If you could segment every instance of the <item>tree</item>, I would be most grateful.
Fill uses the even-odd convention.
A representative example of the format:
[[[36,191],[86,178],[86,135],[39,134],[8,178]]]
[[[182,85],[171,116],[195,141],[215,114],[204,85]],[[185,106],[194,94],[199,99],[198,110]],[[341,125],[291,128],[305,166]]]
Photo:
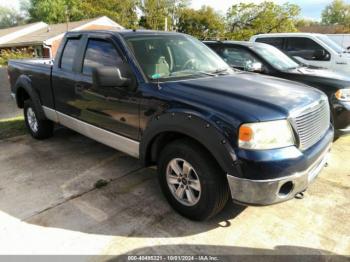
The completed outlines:
[[[127,28],[133,28],[137,24],[138,20],[136,12],[136,9],[139,4],[139,0],[103,0],[105,1],[97,0],[83,0],[81,6],[85,18],[92,18],[100,16],[107,16],[118,23]]]
[[[164,29],[165,23],[165,18],[169,19],[170,18],[169,13],[170,7],[171,9],[170,1],[168,0],[143,0],[140,4],[140,8],[143,14],[140,20],[140,26],[144,27],[144,28],[156,30],[160,30]]]
[[[0,6],[0,28],[4,28],[13,26],[20,25],[25,23],[25,18],[19,13],[13,9],[5,7]]]
[[[343,0],[334,0],[332,3],[325,7],[325,8],[322,13],[322,23],[328,25],[333,25],[337,24],[344,25],[350,25],[350,4],[346,4]]]
[[[28,11],[32,21],[43,21],[47,23],[62,23],[67,21],[67,19],[70,21],[76,21],[82,19],[84,16],[84,14],[81,7],[82,5],[80,0],[30,0],[30,3]]]
[[[299,6],[292,4],[286,3],[282,5],[279,5],[272,2],[262,2],[261,4],[247,3],[242,3],[234,5],[229,9],[226,16],[227,26],[227,37],[235,39],[249,39],[249,37],[255,34],[261,33],[284,32],[292,32],[297,30],[294,24],[295,21],[300,12]]]
[[[294,24],[296,25],[294,26],[298,29],[302,28],[306,28],[314,26],[319,26],[320,24],[320,22],[314,20],[306,19],[300,18],[302,19],[297,19]]]
[[[32,21],[43,21],[49,23],[62,23],[68,21],[77,21],[83,19],[94,18],[100,16],[106,16],[126,27],[133,27],[137,21],[136,9],[138,4],[138,0],[106,0],[102,1],[98,0],[29,0],[30,2],[27,8]]]
[[[225,26],[224,24],[224,20],[213,8],[206,6],[202,6],[201,10],[195,10],[190,8],[186,8],[181,11],[179,18],[178,27],[178,31],[189,34],[201,39],[216,38],[223,36]]]

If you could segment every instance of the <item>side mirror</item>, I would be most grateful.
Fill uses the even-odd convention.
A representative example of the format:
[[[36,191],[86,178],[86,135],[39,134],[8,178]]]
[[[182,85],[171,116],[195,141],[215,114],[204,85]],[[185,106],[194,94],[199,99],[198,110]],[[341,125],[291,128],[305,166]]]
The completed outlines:
[[[245,65],[245,70],[251,72],[261,72],[263,71],[263,67],[262,63],[258,62],[254,62],[248,61]]]
[[[322,60],[326,59],[327,55],[326,51],[322,49],[318,49],[320,50],[315,50],[313,56],[315,59],[316,60]]]
[[[93,84],[94,88],[115,87],[127,87],[128,89],[132,89],[134,85],[132,79],[127,77],[122,76],[120,68],[114,67],[102,67],[100,68],[93,68],[92,73]]]

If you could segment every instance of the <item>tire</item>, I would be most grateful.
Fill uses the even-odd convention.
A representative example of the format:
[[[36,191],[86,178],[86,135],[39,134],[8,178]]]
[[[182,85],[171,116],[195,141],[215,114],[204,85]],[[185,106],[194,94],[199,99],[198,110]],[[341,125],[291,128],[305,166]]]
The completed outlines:
[[[226,178],[222,170],[210,154],[201,146],[197,143],[189,139],[181,139],[173,142],[168,145],[162,150],[158,163],[158,176],[161,188],[166,198],[172,207],[180,214],[192,220],[200,221],[209,219],[214,216],[222,210],[226,204],[230,194]],[[182,179],[178,176],[174,170],[183,174]],[[187,180],[184,174],[188,173]],[[183,170],[191,170],[189,173]],[[178,190],[178,196],[175,195]],[[191,190],[192,193],[186,192]],[[182,195],[182,199],[178,197]]]
[[[26,100],[24,103],[24,113],[25,123],[28,130],[33,138],[41,140],[41,139],[45,139],[51,137],[53,134],[54,124],[52,121],[48,120],[41,120],[37,119],[37,113],[35,109],[31,100]]]
[[[333,142],[336,142],[341,136],[342,135],[341,132],[335,129],[334,132],[334,137]]]

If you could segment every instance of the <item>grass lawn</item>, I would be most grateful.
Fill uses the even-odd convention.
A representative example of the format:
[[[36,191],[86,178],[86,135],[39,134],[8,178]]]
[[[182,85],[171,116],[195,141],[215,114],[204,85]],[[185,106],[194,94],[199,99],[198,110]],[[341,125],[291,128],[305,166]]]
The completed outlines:
[[[26,133],[26,129],[23,116],[17,116],[19,117],[4,119],[0,119],[0,139],[3,139],[17,136],[22,135]]]

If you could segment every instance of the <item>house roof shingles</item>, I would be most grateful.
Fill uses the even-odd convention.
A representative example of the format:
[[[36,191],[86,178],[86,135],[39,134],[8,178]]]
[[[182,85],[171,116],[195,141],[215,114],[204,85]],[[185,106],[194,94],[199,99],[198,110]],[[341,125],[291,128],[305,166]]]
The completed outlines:
[[[28,24],[12,27],[8,28],[0,29],[0,37],[2,37],[15,32],[19,30],[25,29],[26,28],[40,23],[41,22],[37,22],[35,23]]]
[[[68,29],[67,27],[67,23],[64,23],[49,25],[48,26],[28,34],[22,36],[5,43],[1,44],[0,43],[0,47],[15,47],[22,46],[30,44],[41,44],[45,41],[49,39],[79,27],[84,25],[90,22],[97,20],[99,18],[94,18],[92,19],[87,19],[79,21],[73,22],[69,22],[68,25]]]

